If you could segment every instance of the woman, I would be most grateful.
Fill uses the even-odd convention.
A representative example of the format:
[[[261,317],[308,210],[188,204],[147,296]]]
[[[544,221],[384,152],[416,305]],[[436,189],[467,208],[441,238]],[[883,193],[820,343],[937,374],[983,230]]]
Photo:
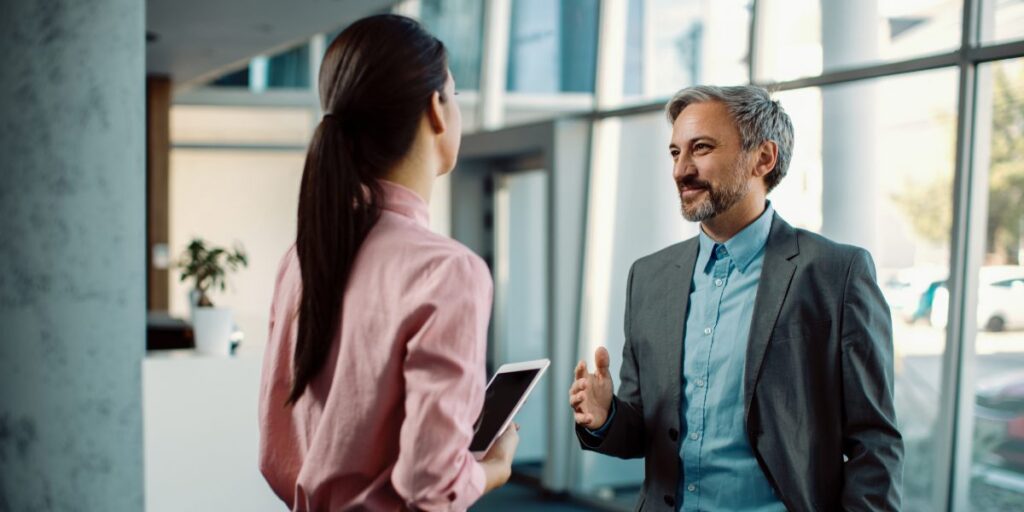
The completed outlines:
[[[480,258],[453,240],[428,230],[428,203],[434,178],[453,170],[460,142],[461,122],[444,46],[412,20],[390,14],[361,19],[343,31],[327,49],[320,73],[319,90],[325,114],[310,143],[301,184],[296,244],[284,257],[277,276],[260,393],[260,469],[273,489],[293,510],[465,509],[484,493],[507,482],[518,436],[511,428],[479,463],[468,450],[484,393],[484,358],[492,289],[490,273]]]

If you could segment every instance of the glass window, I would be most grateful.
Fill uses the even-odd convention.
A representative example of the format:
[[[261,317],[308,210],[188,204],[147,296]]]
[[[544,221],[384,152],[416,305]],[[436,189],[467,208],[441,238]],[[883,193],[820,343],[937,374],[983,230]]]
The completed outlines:
[[[483,36],[483,10],[484,3],[477,0],[421,0],[419,19],[427,29],[445,44],[449,55],[449,65],[458,90],[472,91],[479,89],[481,56]]]
[[[483,45],[484,3],[477,0],[424,0],[415,2],[406,1],[396,6],[396,12],[417,17],[425,27],[445,44],[448,52],[449,66],[458,92],[457,101],[462,111],[463,133],[470,133],[476,130],[478,120],[476,115],[479,104],[478,90],[480,86],[481,60]]]
[[[933,502],[932,483],[947,479],[949,468],[936,468],[934,442],[939,410],[942,360],[947,344],[943,323],[934,316],[937,291],[948,277],[952,207],[952,184],[955,148],[957,72],[951,68],[780,94],[779,98],[795,126],[795,150],[790,172],[770,197],[780,215],[836,241],[862,246],[872,253],[880,287],[891,308],[894,338],[895,400],[899,427],[904,437],[906,450],[903,499],[906,510],[941,510],[946,504]]]
[[[1024,0],[983,0],[980,17],[980,28],[981,40],[986,43],[1005,42],[1024,38]]]
[[[555,117],[567,113],[592,110],[597,53],[598,0],[513,0],[512,4],[507,75],[507,93],[505,99],[505,123],[510,125]]]
[[[988,192],[987,223],[974,229],[984,229],[985,250],[979,275],[977,314],[978,333],[975,344],[974,366],[974,408],[969,500],[975,512],[989,512],[1024,509],[1024,157],[1024,58],[979,66],[977,139],[975,172],[987,173]]]
[[[310,49],[307,43],[280,53],[269,58],[267,68],[267,87],[272,88],[310,88]]]
[[[628,103],[665,99],[684,87],[700,83],[712,83],[718,85],[740,84],[748,81],[749,22],[752,5],[751,0],[730,0],[710,2],[698,0],[630,0],[628,5],[624,83],[624,101]]]
[[[877,0],[857,1],[835,0],[763,0],[758,2],[756,79],[762,82],[782,81],[821,74],[825,72],[955,50],[960,44],[962,0]]]
[[[512,5],[512,17],[510,31],[510,49],[507,79],[507,90],[511,92],[538,93],[579,92],[593,94],[596,59],[596,48],[598,9],[597,0],[564,0],[553,2],[546,0],[515,0]]]
[[[310,48],[308,42],[284,51],[268,58],[255,56],[248,66],[236,71],[228,73],[209,82],[208,85],[216,87],[230,87],[251,88],[255,90],[262,90],[266,88],[283,89],[308,89],[310,85]]]
[[[236,87],[249,88],[250,69],[247,65],[246,67],[234,72],[226,74],[210,82],[209,85],[216,87]]]

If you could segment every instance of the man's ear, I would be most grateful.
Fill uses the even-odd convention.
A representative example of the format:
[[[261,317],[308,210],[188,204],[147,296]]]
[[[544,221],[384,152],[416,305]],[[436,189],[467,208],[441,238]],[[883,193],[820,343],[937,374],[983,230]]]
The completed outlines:
[[[778,153],[778,145],[772,141],[765,141],[755,150],[754,159],[755,157],[753,172],[755,177],[763,177],[772,171],[777,163]]]
[[[446,130],[446,125],[444,115],[444,106],[439,92],[435,91],[432,95],[430,105],[427,111],[427,116],[431,127],[435,134],[439,135],[444,133]]]

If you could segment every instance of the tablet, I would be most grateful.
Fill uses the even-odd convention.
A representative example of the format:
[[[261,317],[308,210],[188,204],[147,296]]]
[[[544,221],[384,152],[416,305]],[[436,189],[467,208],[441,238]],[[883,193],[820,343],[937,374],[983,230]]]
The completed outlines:
[[[516,413],[525,402],[530,393],[550,363],[548,359],[502,365],[487,384],[483,408],[476,424],[475,433],[470,445],[470,450],[477,460],[482,459],[491,446],[511,422]]]

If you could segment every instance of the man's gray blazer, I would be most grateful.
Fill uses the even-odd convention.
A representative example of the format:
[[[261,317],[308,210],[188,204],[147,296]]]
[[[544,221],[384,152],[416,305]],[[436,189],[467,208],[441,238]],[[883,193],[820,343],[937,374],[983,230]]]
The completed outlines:
[[[893,361],[891,321],[888,308],[876,283],[873,261],[864,249],[838,244],[804,230],[796,230],[775,214],[767,243],[748,341],[743,386],[747,437],[762,470],[789,511],[899,510],[901,497],[903,442],[896,425],[893,401]],[[601,440],[576,427],[583,448],[622,458],[645,457],[645,479],[636,510],[675,510],[680,472],[680,422],[682,350],[689,293],[699,242],[695,237],[636,261],[630,271],[625,312],[625,343],[614,419]]]

